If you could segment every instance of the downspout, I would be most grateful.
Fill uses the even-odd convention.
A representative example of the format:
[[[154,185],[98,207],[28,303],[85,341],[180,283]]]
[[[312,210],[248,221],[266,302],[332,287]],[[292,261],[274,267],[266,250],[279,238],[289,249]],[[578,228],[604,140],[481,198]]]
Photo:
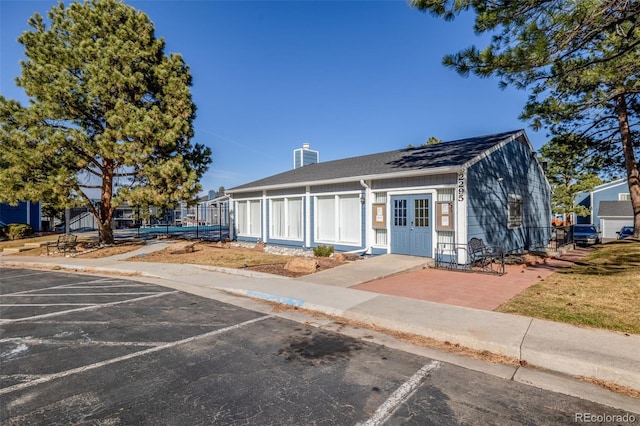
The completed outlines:
[[[365,245],[364,253],[371,254],[371,246],[369,243],[371,240],[371,226],[370,221],[371,219],[369,213],[368,202],[371,196],[371,189],[362,178],[359,183],[365,190],[365,199],[364,203],[365,207],[365,242],[364,247]]]
[[[261,237],[258,243],[260,242],[267,243],[268,237],[268,214],[267,191],[263,189],[262,201],[261,224]]]
[[[229,229],[229,240],[235,241],[235,228],[236,224],[235,209],[235,203],[232,195],[225,193],[228,198],[227,204],[228,202],[227,212],[228,218],[227,218]]]

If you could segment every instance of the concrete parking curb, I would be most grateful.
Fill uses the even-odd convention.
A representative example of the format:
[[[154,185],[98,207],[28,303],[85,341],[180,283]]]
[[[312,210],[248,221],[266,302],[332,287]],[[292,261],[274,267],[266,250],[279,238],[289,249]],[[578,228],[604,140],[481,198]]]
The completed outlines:
[[[93,266],[89,266],[74,264],[48,263],[46,262],[2,262],[0,266],[20,267],[29,268],[43,268],[55,271],[65,270],[68,271],[80,271],[90,273],[116,274],[130,276],[138,276],[157,279],[167,278],[160,275],[148,273],[148,272],[125,269],[121,269],[108,267]]]
[[[537,366],[575,376],[581,376],[599,379],[635,389],[640,390],[640,336],[594,329],[588,329],[542,320],[534,319],[523,341],[522,350],[522,357],[528,362]]]
[[[221,291],[240,296],[249,297],[300,308],[393,331],[417,335],[462,346],[469,349],[507,356],[524,364],[571,376],[590,378],[614,383],[640,391],[640,362],[637,358],[637,351],[640,346],[640,336],[631,336],[599,330],[585,329],[565,324],[561,324],[524,317],[407,299],[390,296],[379,295],[347,309],[341,309],[321,304],[317,304],[304,299],[245,289],[216,287]],[[397,309],[400,302],[403,309]],[[411,317],[411,321],[403,320]]]

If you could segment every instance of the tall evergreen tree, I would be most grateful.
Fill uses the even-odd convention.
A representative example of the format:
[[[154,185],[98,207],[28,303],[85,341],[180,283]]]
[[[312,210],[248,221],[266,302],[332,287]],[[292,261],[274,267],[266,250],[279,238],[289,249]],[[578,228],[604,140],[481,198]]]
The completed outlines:
[[[540,160],[546,164],[546,175],[552,187],[552,212],[565,215],[566,220],[570,220],[572,213],[581,216],[587,216],[590,212],[585,206],[576,206],[574,202],[577,194],[584,191],[590,191],[601,182],[597,172],[600,168],[599,158],[586,155],[590,145],[590,141],[581,138],[574,134],[564,134],[553,138],[539,149]]]
[[[98,220],[101,239],[108,244],[113,242],[111,223],[115,208],[125,200],[134,205],[173,206],[177,201],[191,198],[201,190],[199,181],[211,162],[209,147],[191,143],[195,110],[190,91],[192,79],[189,69],[179,54],[164,54],[165,41],[155,37],[153,24],[145,14],[117,0],[89,0],[83,3],[74,2],[65,7],[62,1],[48,12],[48,23],[37,13],[28,21],[31,29],[19,36],[18,41],[24,46],[26,58],[21,64],[22,71],[16,82],[30,99],[29,107],[0,96],[0,165],[0,201],[15,202],[20,199],[45,200],[55,206],[86,205]],[[100,192],[100,203],[91,203],[91,191]]]
[[[635,236],[640,238],[640,173],[638,159],[640,148],[637,131],[640,115],[640,3],[636,1],[603,0],[589,1],[555,0],[501,0],[489,2],[476,0],[411,0],[412,4],[419,9],[451,20],[460,13],[474,11],[476,16],[474,28],[478,34],[488,33],[492,36],[489,45],[480,50],[474,46],[445,57],[443,63],[464,75],[472,73],[482,77],[498,76],[502,87],[509,85],[529,91],[530,96],[521,117],[532,121],[534,128],[546,127],[554,134],[574,133],[594,141],[593,150],[606,159],[615,161],[620,158],[618,164],[626,173],[634,215]],[[619,155],[610,156],[612,146]]]

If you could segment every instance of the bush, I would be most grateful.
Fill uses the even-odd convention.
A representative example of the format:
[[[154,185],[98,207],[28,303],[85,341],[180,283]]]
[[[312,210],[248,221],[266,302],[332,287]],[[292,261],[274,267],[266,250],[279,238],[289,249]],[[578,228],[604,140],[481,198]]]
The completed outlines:
[[[15,240],[22,239],[33,234],[33,230],[30,225],[26,224],[13,223],[5,226],[2,230],[2,233],[10,240]]]
[[[320,245],[313,248],[313,252],[316,257],[327,257],[332,256],[330,255],[334,253],[334,246],[328,246]]]

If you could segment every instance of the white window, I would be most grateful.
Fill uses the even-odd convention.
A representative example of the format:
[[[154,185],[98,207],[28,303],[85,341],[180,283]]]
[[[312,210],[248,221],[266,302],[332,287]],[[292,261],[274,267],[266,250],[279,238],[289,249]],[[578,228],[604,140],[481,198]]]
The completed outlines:
[[[509,194],[508,199],[508,228],[514,228],[522,226],[522,199],[520,195]]]
[[[247,204],[246,200],[241,202],[237,202],[236,215],[237,231],[239,235],[246,235],[248,232],[248,225]]]
[[[336,219],[335,196],[330,196],[326,197],[318,197],[316,204],[316,215],[315,219],[317,232],[316,233],[316,239],[322,241],[334,241],[337,239],[336,224]]]
[[[237,210],[236,221],[238,229],[238,235],[257,237],[261,237],[261,213],[260,208],[261,204],[260,200],[251,200],[247,201],[237,201]]]
[[[302,239],[302,198],[284,198],[280,199],[271,199],[271,213],[270,217],[271,227],[271,237],[275,238],[294,239]]]
[[[619,193],[618,196],[618,200],[621,201],[629,201],[631,200],[630,193]]]
[[[359,244],[361,236],[361,208],[359,194],[354,194],[350,195],[340,195],[322,196],[316,198],[316,212],[315,216],[316,228],[316,240],[326,242],[349,244]]]

